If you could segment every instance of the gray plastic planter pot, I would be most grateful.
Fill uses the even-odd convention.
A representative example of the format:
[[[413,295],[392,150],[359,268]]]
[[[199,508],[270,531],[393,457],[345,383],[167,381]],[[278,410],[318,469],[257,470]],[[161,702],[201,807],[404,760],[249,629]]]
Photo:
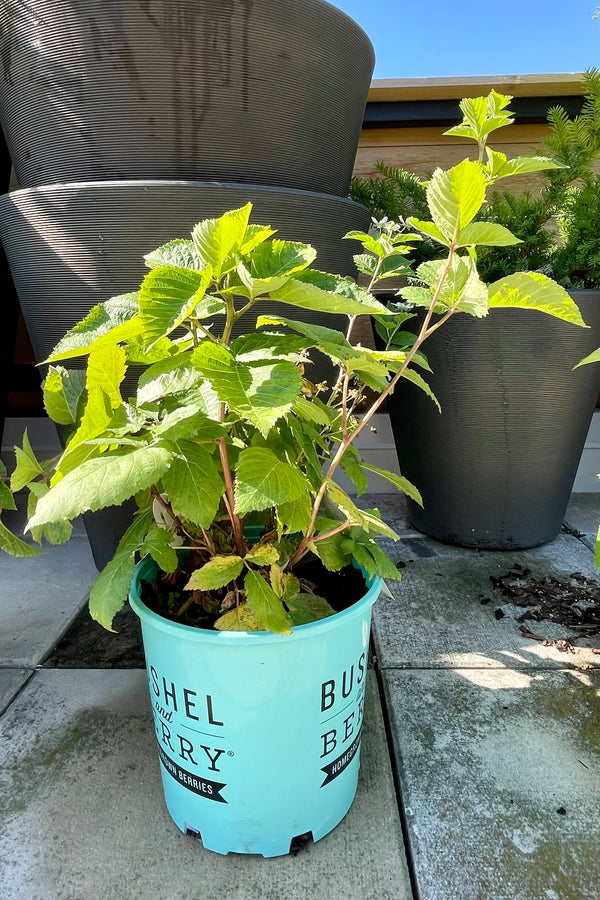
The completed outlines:
[[[144,182],[107,182],[52,186],[17,191],[0,198],[0,232],[37,361],[44,361],[63,334],[96,304],[118,294],[137,289],[146,272],[143,255],[175,237],[188,237],[193,225],[204,218],[217,216],[250,201],[254,204],[250,221],[275,227],[279,238],[311,242],[318,252],[316,267],[338,274],[354,274],[355,242],[341,240],[348,230],[367,228],[370,217],[368,210],[353,201],[309,192],[241,185],[148,181]],[[344,317],[294,310],[297,318],[339,327]],[[281,308],[281,304],[263,303],[259,312],[267,314]],[[239,326],[249,327],[245,319]]]
[[[346,196],[348,190],[374,62],[374,51],[367,35],[344,12],[320,0],[60,0],[4,0],[0,7],[0,116],[21,188],[68,181],[159,178],[230,181],[289,186]]]
[[[573,366],[600,344],[600,291],[572,292],[589,329],[578,328],[539,312],[519,310],[493,310],[486,319],[475,320],[465,315],[457,316],[430,338],[424,348],[434,373],[426,376],[442,407],[442,414],[422,392],[407,382],[390,397],[389,408],[401,472],[422,491],[424,509],[409,501],[410,520],[417,529],[441,541],[471,547],[495,549],[516,549],[536,546],[554,539],[560,531],[600,387],[600,365],[589,365],[572,372]]]

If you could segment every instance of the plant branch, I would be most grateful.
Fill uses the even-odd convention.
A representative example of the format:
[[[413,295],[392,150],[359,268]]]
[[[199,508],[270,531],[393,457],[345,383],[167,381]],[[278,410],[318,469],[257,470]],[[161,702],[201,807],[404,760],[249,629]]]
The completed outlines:
[[[225,438],[220,438],[217,442],[219,449],[226,489],[225,502],[228,514],[232,524],[236,546],[239,555],[243,557],[246,552],[242,521],[234,511],[235,503],[232,473],[229,462]]]

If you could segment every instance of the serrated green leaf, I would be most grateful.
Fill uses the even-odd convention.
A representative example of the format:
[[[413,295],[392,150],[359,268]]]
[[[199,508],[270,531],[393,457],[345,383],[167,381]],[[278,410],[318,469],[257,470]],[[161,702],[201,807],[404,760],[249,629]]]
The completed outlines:
[[[86,376],[83,370],[68,370],[62,367],[51,366],[43,383],[43,396],[44,406],[49,417],[59,424],[68,425],[76,424],[78,419],[78,408],[85,388]]]
[[[52,545],[59,545],[66,542],[71,538],[72,532],[72,526],[70,522],[66,520],[62,520],[64,521],[49,523],[42,528],[43,537]]]
[[[427,186],[427,201],[434,223],[446,239],[453,240],[461,229],[469,224],[480,209],[485,199],[486,178],[480,164],[466,159],[448,171],[436,170]]]
[[[162,483],[176,514],[197,524],[202,528],[209,528],[217,513],[221,496],[225,490],[221,470],[207,449],[191,441],[182,440],[176,443],[177,454],[172,458],[169,468],[162,477]]]
[[[289,411],[292,403],[300,391],[302,380],[301,374],[295,365],[286,361],[279,361],[262,365],[251,365],[237,362],[229,349],[222,345],[205,342],[193,352],[193,363],[210,383],[221,401],[227,403],[230,409],[246,421],[250,422],[265,437],[278,419]]]
[[[378,467],[366,462],[362,461],[363,468],[383,478],[391,483],[401,491],[412,499],[421,506],[423,506],[422,496],[419,491],[409,480],[398,474]]]
[[[457,247],[465,246],[474,244],[478,245],[495,246],[508,246],[521,243],[520,239],[516,238],[508,229],[501,225],[495,223],[481,222],[473,222],[460,230],[457,239]]]
[[[202,377],[191,361],[190,354],[171,356],[152,365],[140,376],[138,384],[137,401],[139,405],[157,402],[165,397],[184,393],[199,387],[202,381]]]
[[[194,571],[185,587],[186,590],[198,590],[209,591],[218,589],[235,580],[240,574],[244,567],[243,560],[238,555],[218,555],[213,557],[202,567]]]
[[[358,271],[369,276],[373,276],[376,270],[377,266],[378,257],[376,257],[371,254],[365,253],[367,254],[358,254],[353,256],[353,260]]]
[[[360,241],[366,249],[378,257],[383,258],[386,254],[386,249],[380,240],[379,242],[375,236],[362,231],[353,230],[345,234],[343,239],[351,239]]]
[[[22,439],[22,448],[15,447],[16,466],[11,476],[10,487],[13,492],[17,492],[40,474],[43,474],[43,469],[35,456],[30,444],[28,436],[27,429],[25,429]]]
[[[240,250],[246,236],[249,216],[253,205],[249,203],[240,209],[229,211],[217,219],[207,219],[200,222],[195,226],[192,232],[192,241],[198,253],[212,267],[215,277],[220,278],[226,271],[235,266],[235,259],[231,259],[232,252]],[[223,266],[229,257],[229,266]]]
[[[326,599],[319,596],[308,593],[296,594],[291,600],[286,600],[292,622],[294,626],[306,624],[323,619],[335,614],[336,612]]]
[[[600,348],[590,354],[580,361],[577,365],[573,367],[575,369],[581,366],[592,363],[600,362]]]
[[[278,634],[291,634],[292,619],[285,611],[280,600],[267,582],[256,571],[250,570],[246,573],[245,585],[247,596],[247,606],[260,624],[263,629]]]
[[[575,325],[587,327],[576,304],[564,288],[543,274],[536,272],[519,272],[501,279],[489,286],[489,308],[522,308],[538,310]]]
[[[171,545],[174,536],[166,529],[156,524],[151,524],[141,548],[141,554],[148,554],[152,557],[163,572],[170,573],[175,572],[179,564],[176,550]]]
[[[325,568],[329,571],[338,571],[352,562],[352,555],[342,548],[342,544],[344,536],[344,531],[328,538],[309,543],[309,548],[321,561]],[[335,527],[335,523],[331,523],[331,527]]]
[[[236,267],[236,272],[239,282],[232,281],[229,288],[233,293],[241,295],[250,300],[266,295],[285,284],[289,276],[281,276],[261,279],[253,277],[242,261],[239,261]]]
[[[310,496],[306,490],[298,497],[292,501],[281,503],[277,505],[277,516],[282,525],[286,527],[289,534],[294,534],[297,532],[303,532],[307,529],[311,519],[312,509],[312,505]]]
[[[274,278],[282,276],[287,276],[305,269],[312,263],[316,256],[316,250],[308,244],[274,239],[270,241],[261,243],[253,252],[251,258],[251,277],[261,280]]]
[[[139,314],[144,330],[145,346],[150,347],[162,338],[168,335],[190,316],[203,298],[212,278],[212,271],[209,265],[203,272],[171,266],[159,266],[149,272],[142,283],[139,294]]]
[[[302,308],[327,313],[349,315],[388,315],[388,310],[367,291],[357,286],[351,279],[310,270],[298,273],[281,287],[271,293],[271,299]]]
[[[360,458],[355,458],[348,450],[341,461],[341,468],[356,487],[358,496],[362,495],[368,488],[368,476],[364,473]]]
[[[235,510],[238,515],[243,516],[252,511],[259,511],[298,499],[306,491],[307,483],[305,478],[298,469],[279,459],[272,451],[265,447],[251,447],[241,452],[236,467],[235,502]]]
[[[272,544],[263,544],[259,543],[254,545],[248,552],[243,561],[250,562],[258,566],[271,565],[278,562],[280,554],[276,547]]]
[[[34,516],[28,523],[28,529],[44,524],[73,518],[89,510],[94,511],[113,505],[119,505],[142,489],[149,487],[160,479],[172,460],[172,452],[160,447],[143,447],[129,452],[106,454],[99,458],[88,460],[64,476],[39,502]]]
[[[12,534],[0,520],[0,549],[12,556],[23,558],[31,557],[39,555],[40,551],[35,547]]]
[[[113,297],[104,303],[94,306],[83,320],[76,325],[64,336],[54,349],[47,362],[53,362],[84,355],[93,347],[128,340],[141,331],[142,323],[137,317],[138,309],[138,293],[129,293]]]
[[[323,404],[319,404],[304,397],[300,396],[294,402],[292,407],[293,411],[299,418],[323,427],[331,425],[331,414]]]
[[[144,260],[147,267],[151,269],[161,266],[174,266],[180,268],[202,271],[208,263],[199,253],[191,239],[174,239],[145,255]]]
[[[401,377],[402,377],[414,384],[426,393],[433,401],[436,405],[439,411],[441,412],[441,407],[430,386],[420,374],[413,369],[407,368]]]
[[[489,149],[485,148],[488,152],[488,164],[494,181],[510,176],[547,170],[564,168],[565,166],[555,160],[546,157],[530,156],[521,156],[508,160],[505,156],[503,162],[499,159],[497,154],[491,155]]]
[[[414,286],[409,286],[401,289],[398,293],[406,302],[416,306],[420,306],[429,307],[433,298],[433,293],[429,288]]]
[[[237,338],[231,343],[230,348],[237,362],[250,363],[256,362],[263,363],[272,360],[286,360],[295,363],[302,360],[301,351],[310,346],[310,341],[298,335],[284,334],[271,334],[264,332],[251,332]]]
[[[119,387],[126,373],[126,353],[118,344],[93,347],[90,351],[86,376],[87,400],[79,428],[71,438],[67,447],[71,452],[77,445],[101,435],[105,430],[112,417],[113,413],[122,403]]]
[[[11,510],[16,510],[16,504],[12,492],[6,483],[0,480],[0,510],[4,509]]]
[[[213,442],[228,434],[228,430],[224,425],[207,418],[200,408],[199,403],[195,403],[177,408],[168,414],[152,429],[155,436],[175,441],[182,439],[192,439],[196,442]]]
[[[410,225],[430,237],[437,242],[447,247],[450,245],[450,241],[445,237],[435,223],[424,221],[412,217],[407,220]]]
[[[127,362],[130,364],[140,364],[149,366],[170,356],[174,345],[169,338],[165,337],[158,340],[150,347],[146,347],[144,338],[140,322],[140,333],[133,336],[127,340],[126,347]]]
[[[227,612],[214,622],[214,626],[217,630],[224,631],[242,632],[251,631],[258,631],[262,630],[262,626],[246,604],[242,603],[237,607]]]
[[[240,254],[244,256],[250,253],[260,244],[277,232],[269,226],[258,225],[254,224],[248,224],[245,231],[240,250]]]

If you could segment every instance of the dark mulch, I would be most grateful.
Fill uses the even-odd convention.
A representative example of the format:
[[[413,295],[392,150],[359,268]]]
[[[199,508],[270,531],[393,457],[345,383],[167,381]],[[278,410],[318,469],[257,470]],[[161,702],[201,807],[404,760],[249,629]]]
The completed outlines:
[[[44,668],[146,668],[139,620],[127,604],[115,617],[113,624],[116,633],[109,632],[92,619],[87,604],[79,614],[72,625],[44,662]]]
[[[490,577],[494,589],[501,592],[511,605],[525,608],[524,612],[516,618],[522,633],[527,637],[552,645],[565,652],[572,652],[579,640],[600,634],[600,582],[577,572],[570,574],[569,581],[550,577],[540,579],[533,577],[531,569],[515,564],[505,575]],[[535,632],[535,628],[524,623],[548,621],[568,629],[567,636],[553,641],[547,641]],[[497,619],[505,617],[501,607],[493,610]],[[481,603],[490,602],[490,598],[482,598]],[[600,653],[600,649],[594,648],[593,652]]]

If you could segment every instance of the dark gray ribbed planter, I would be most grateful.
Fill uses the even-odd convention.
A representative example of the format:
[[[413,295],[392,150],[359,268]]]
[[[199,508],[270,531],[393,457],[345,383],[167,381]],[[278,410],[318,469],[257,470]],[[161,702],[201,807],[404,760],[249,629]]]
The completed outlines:
[[[353,201],[309,192],[241,185],[149,181],[145,182],[107,182],[53,186],[22,190],[0,197],[0,238],[3,242],[37,361],[44,361],[63,334],[94,305],[113,296],[136,289],[147,271],[142,258],[145,253],[176,237],[187,237],[195,222],[253,202],[251,221],[276,227],[280,238],[311,242],[318,252],[316,267],[338,274],[354,273],[354,242],[341,240],[347,230],[367,228],[370,217],[368,210]],[[345,318],[294,309],[295,317],[339,328]],[[283,309],[280,304],[260,303],[261,314]]]
[[[371,41],[352,19],[322,0],[4,0],[0,7],[0,117],[21,187],[87,180],[164,178],[229,181],[286,186],[347,196],[374,60]]]
[[[424,349],[435,374],[426,376],[442,407],[442,413],[415,387],[407,382],[390,398],[389,407],[401,471],[422,491],[424,509],[409,501],[410,519],[419,530],[444,542],[489,549],[511,549],[532,547],[554,539],[560,531],[600,386],[600,365],[589,365],[572,372],[572,367],[600,344],[600,291],[579,291],[572,294],[590,328],[582,329],[534,311],[494,310],[486,319],[476,320],[463,314],[454,318],[429,339]]]

